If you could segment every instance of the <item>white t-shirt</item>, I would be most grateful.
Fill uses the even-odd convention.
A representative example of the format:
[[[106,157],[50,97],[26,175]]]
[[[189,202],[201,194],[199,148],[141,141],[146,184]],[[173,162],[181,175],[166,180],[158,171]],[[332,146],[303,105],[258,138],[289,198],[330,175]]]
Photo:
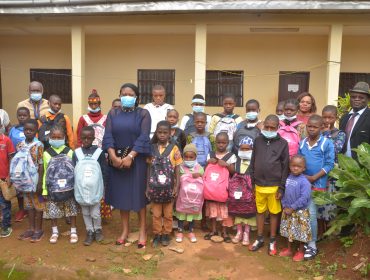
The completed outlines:
[[[156,129],[158,122],[165,120],[167,113],[168,110],[174,109],[172,105],[165,103],[161,106],[157,106],[152,103],[149,103],[144,106],[144,109],[146,109],[149,111],[151,118],[152,122],[151,123],[151,131],[150,138],[152,138]]]
[[[180,125],[180,129],[185,130],[186,125],[190,118],[188,117],[190,116],[185,115],[182,119]],[[207,132],[209,131],[209,127],[211,120],[211,116],[209,115],[207,115],[207,123],[205,129],[206,133]]]
[[[7,127],[9,125],[10,121],[8,113],[5,110],[1,109],[0,110],[0,116],[1,122],[4,127]]]

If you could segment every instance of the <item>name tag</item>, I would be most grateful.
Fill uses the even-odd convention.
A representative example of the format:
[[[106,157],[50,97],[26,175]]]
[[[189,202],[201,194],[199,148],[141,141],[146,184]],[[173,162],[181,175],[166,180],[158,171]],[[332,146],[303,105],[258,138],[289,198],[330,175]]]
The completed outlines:
[[[162,174],[160,175],[158,175],[158,180],[160,184],[165,184],[167,177],[166,179],[166,175]]]
[[[45,131],[45,136],[50,134],[50,131]]]
[[[57,183],[61,189],[62,188],[65,187],[65,186],[67,182],[67,180],[65,179],[59,179],[57,182]]]
[[[195,191],[197,188],[198,187],[194,184],[189,184],[188,187],[189,190]]]
[[[217,173],[212,173],[210,174],[211,178],[212,181],[216,181],[219,177],[220,175]]]
[[[84,172],[84,176],[87,177],[91,177],[93,173],[92,170],[85,170]]]
[[[25,137],[24,132],[20,132],[19,135],[20,138],[24,138]]]
[[[234,198],[236,199],[240,199],[242,196],[242,192],[240,191],[235,191],[234,194]]]

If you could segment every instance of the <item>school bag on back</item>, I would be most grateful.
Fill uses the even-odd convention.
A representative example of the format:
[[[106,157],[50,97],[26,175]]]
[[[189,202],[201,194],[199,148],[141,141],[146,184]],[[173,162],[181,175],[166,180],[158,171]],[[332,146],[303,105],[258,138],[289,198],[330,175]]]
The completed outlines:
[[[65,147],[61,153],[57,154],[53,148],[46,149],[46,151],[51,157],[46,170],[46,184],[50,200],[56,202],[62,202],[67,200],[74,196],[74,167],[71,158],[67,155],[70,150],[70,147]]]
[[[206,168],[205,172],[203,176],[204,186],[204,199],[213,201],[222,202],[226,202],[228,198],[228,194],[229,172],[226,167],[222,167],[216,163],[217,164],[208,164]],[[221,160],[227,161],[232,155],[232,153],[227,153]],[[212,152],[212,157],[215,157],[213,153]]]
[[[83,117],[85,121],[88,125],[89,126],[93,127],[93,128],[95,132],[95,138],[93,142],[93,145],[97,145],[100,149],[102,147],[102,143],[105,131],[104,123],[106,120],[107,116],[105,115],[103,115],[101,119],[98,122],[94,123],[90,118],[88,115],[83,115]]]
[[[13,185],[17,191],[26,193],[35,192],[37,187],[39,177],[38,172],[38,168],[33,161],[31,155],[30,151],[32,147],[36,145],[39,142],[34,142],[30,144],[22,146],[21,148],[15,155],[11,161],[10,168],[10,180]]]
[[[288,142],[289,154],[291,156],[296,155],[298,152],[300,140],[300,137],[297,128],[302,122],[300,121],[296,121],[294,122],[290,125],[286,125],[284,121],[280,121],[280,126],[278,132],[280,136]]]
[[[58,113],[53,120],[50,119],[43,115],[40,119],[41,123],[42,123],[39,129],[38,134],[38,139],[44,144],[44,148],[45,150],[50,147],[49,141],[50,131],[51,127],[55,124],[57,124],[63,127],[65,134],[66,132],[66,124],[65,120],[64,115],[63,113]],[[65,142],[68,143],[68,141]]]
[[[254,193],[252,187],[251,179],[248,171],[244,174],[240,174],[241,159],[239,158],[236,163],[236,171],[233,176],[229,181],[228,196],[228,213],[231,215],[247,218],[256,215],[256,207]]]
[[[220,119],[217,123],[214,131],[214,135],[216,136],[221,132],[225,132],[228,134],[229,140],[230,141],[234,140],[233,139],[234,134],[236,130],[237,125],[236,120],[239,116],[237,115],[227,116],[220,114],[216,114],[216,116],[220,117]]]
[[[240,126],[241,127],[237,129],[234,135],[233,141],[234,145],[234,151],[237,153],[239,146],[240,141],[247,136],[253,139],[254,141],[260,134],[260,129],[256,126],[252,127],[248,127],[247,123],[243,121]]]
[[[203,180],[202,177],[194,178],[191,172],[187,172],[180,177],[180,188],[176,203],[176,210],[179,212],[189,214],[197,214],[201,213],[204,200],[203,192],[204,190]],[[198,163],[194,168],[193,173],[199,173],[200,166]],[[189,168],[185,166],[180,167],[185,171],[189,171]]]
[[[162,154],[160,154],[158,148],[157,144],[153,144],[154,156],[153,162],[150,167],[150,172],[148,180],[148,194],[150,202],[159,203],[166,203],[171,201],[173,196],[172,194],[174,185],[174,169],[168,157],[174,146],[173,142],[166,147],[166,148]]]
[[[197,161],[200,165],[204,167],[206,165],[207,161],[207,157],[212,151],[212,147],[209,138],[210,133],[205,133],[205,135],[198,135],[194,132],[190,134],[192,138],[192,143],[196,146],[197,150]]]
[[[99,157],[102,152],[101,148],[97,148],[93,154],[94,155],[85,155],[80,147],[74,151],[78,160],[74,170],[75,180],[74,191],[74,195],[77,202],[81,205],[86,206],[90,206],[99,203],[103,196],[104,186],[102,171],[100,165],[98,161]]]

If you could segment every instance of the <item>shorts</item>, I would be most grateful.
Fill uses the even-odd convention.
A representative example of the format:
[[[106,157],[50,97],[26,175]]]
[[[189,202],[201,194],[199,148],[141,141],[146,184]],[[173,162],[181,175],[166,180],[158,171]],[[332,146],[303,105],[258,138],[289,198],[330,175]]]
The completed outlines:
[[[61,202],[47,201],[46,206],[46,210],[44,213],[44,219],[57,219],[65,217],[70,217],[77,216],[79,208],[77,203],[74,198],[74,196],[66,201]]]
[[[24,209],[27,210],[31,210],[35,209],[37,211],[41,211],[39,212],[45,211],[45,202],[44,198],[40,195],[35,193],[23,193],[24,203]]]
[[[256,185],[256,202],[257,212],[259,213],[263,213],[267,211],[268,209],[271,214],[277,214],[281,212],[282,211],[281,204],[280,200],[277,200],[275,197],[279,187],[275,186],[262,187]]]

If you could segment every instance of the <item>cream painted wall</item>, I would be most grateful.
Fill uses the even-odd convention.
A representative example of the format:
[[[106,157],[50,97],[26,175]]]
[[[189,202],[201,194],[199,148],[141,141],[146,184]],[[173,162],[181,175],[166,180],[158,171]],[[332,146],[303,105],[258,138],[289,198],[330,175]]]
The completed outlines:
[[[347,72],[370,73],[370,36],[344,36],[342,46],[342,57],[341,72]]]

